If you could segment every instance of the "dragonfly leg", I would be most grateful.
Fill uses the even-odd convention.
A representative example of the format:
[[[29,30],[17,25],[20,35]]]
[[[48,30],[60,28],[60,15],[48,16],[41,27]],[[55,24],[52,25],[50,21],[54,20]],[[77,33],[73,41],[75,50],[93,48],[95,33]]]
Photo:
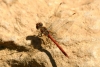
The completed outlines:
[[[38,34],[38,37],[42,37],[42,33],[40,31]]]
[[[46,38],[47,44],[46,42],[47,46],[47,47],[51,48],[52,43],[50,39],[48,38]]]
[[[45,45],[46,44],[43,39],[41,39],[43,44]]]

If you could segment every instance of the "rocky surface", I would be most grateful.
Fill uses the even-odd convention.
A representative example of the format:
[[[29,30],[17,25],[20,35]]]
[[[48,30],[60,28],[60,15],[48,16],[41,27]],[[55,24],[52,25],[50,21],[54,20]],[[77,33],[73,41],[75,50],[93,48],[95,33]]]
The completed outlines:
[[[100,44],[99,46],[100,40],[100,7],[99,0],[72,0],[74,1],[70,0],[0,0],[0,67],[100,67],[99,62],[100,64]],[[37,22],[41,22],[50,30],[55,33],[54,36],[54,37],[69,56],[69,58],[63,55],[63,53],[56,47],[52,41],[45,36],[41,37],[37,37],[38,33],[38,32],[35,27]]]

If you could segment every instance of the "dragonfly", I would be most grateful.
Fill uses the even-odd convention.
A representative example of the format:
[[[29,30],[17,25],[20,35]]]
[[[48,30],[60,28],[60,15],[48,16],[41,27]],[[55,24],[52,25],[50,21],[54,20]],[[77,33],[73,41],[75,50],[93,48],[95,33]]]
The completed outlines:
[[[36,29],[39,29],[41,33],[41,37],[42,35],[43,34],[49,38],[51,39],[51,42],[52,40],[55,44],[61,51],[65,56],[69,58],[69,56],[68,55],[58,43],[50,34],[50,33],[47,28],[43,26],[43,23],[39,22],[36,24]]]
[[[46,27],[42,25],[44,24],[40,22],[39,21],[36,25],[36,29],[40,29],[41,34],[40,34],[42,37],[42,33],[43,34],[49,38],[51,39],[51,42],[52,40],[61,51],[65,56],[69,58],[68,54],[66,53],[58,43],[59,42],[63,43],[64,45],[65,43],[65,42],[69,40],[71,38],[66,38],[66,30],[68,33],[68,30],[70,34],[69,28],[73,25],[74,20],[74,17],[72,18],[73,17],[69,17],[72,16],[76,13],[73,11],[72,12],[74,13],[70,14],[71,15],[69,16],[66,15],[65,17],[66,12],[68,11],[66,9],[65,11],[60,9],[59,9],[64,3],[63,2],[59,4],[57,8],[55,8],[54,12],[55,13],[47,18],[46,17],[46,21],[47,21],[49,22],[45,22],[45,19],[44,22],[46,23]],[[62,33],[62,36],[61,34],[62,37],[59,37],[61,35],[57,34],[58,33]],[[42,18],[38,16],[40,20]],[[70,19],[70,18],[73,19],[71,22]],[[55,35],[49,33],[51,33],[51,32],[55,34]],[[59,39],[57,39],[57,35],[58,37]],[[65,15],[63,16],[62,14],[63,14]],[[63,13],[61,12],[65,12]],[[56,34],[55,32],[56,31]]]

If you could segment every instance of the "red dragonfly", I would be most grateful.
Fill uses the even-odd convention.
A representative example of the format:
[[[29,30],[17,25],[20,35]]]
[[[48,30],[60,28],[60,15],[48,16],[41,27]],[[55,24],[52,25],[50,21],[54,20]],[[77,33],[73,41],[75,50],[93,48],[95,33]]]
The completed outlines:
[[[69,56],[67,54],[62,48],[54,39],[49,33],[49,32],[46,27],[45,28],[41,22],[40,22],[36,24],[36,28],[39,29],[40,29],[41,33],[41,37],[42,35],[43,34],[52,40],[61,51],[65,56],[69,58]]]

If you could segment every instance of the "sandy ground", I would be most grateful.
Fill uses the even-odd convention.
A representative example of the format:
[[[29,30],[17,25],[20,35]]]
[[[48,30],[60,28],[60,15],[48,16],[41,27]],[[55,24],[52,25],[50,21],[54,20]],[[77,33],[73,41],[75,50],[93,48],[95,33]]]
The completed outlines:
[[[100,40],[100,7],[99,0],[72,0],[74,1],[70,0],[0,0],[0,67],[100,67],[99,62],[100,64],[100,44],[99,46]],[[37,36],[39,32],[36,28],[36,23],[39,23],[37,22],[42,22],[45,27],[47,27],[53,37],[60,45],[65,51],[68,54],[69,58],[67,58],[49,38],[45,36],[39,37]]]

